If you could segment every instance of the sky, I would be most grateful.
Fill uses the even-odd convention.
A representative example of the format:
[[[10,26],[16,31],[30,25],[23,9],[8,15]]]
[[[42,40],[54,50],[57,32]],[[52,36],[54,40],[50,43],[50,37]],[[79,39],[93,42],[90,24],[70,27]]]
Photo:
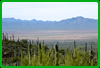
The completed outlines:
[[[12,18],[24,20],[31,20],[33,19],[47,21],[59,21],[64,19],[68,19],[74,17],[81,16],[87,18],[98,19],[98,3],[96,2],[3,2],[2,5],[2,18]]]

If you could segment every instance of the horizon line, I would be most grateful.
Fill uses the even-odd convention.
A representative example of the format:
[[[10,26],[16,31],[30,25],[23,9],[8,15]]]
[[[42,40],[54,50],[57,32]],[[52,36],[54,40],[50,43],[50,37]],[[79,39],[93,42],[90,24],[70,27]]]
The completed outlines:
[[[10,17],[2,17],[5,18],[13,18],[17,20],[19,19],[20,20],[25,20],[29,21],[33,20],[42,21],[50,21],[52,20],[44,20],[32,19],[31,20],[18,18]],[[81,16],[78,16],[74,17],[63,19],[62,20],[70,19],[79,17],[83,18],[87,18],[86,17]],[[88,18],[89,19],[93,19],[95,18]],[[52,21],[57,21],[58,20],[54,20]],[[96,20],[98,20],[98,19],[94,19]],[[61,21],[60,19],[59,21]]]

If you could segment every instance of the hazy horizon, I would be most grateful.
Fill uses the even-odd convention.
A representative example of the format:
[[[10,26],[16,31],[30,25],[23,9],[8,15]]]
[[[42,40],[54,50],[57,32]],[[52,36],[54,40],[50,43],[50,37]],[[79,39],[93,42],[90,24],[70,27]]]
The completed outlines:
[[[66,19],[71,19],[71,18],[82,17],[85,18],[85,17],[82,16],[76,16],[76,17],[66,18]],[[14,18],[14,19],[19,20],[13,17],[7,17],[7,18]],[[52,21],[52,20],[45,20],[45,21]],[[38,21],[43,21],[43,20],[38,20]],[[89,18],[89,19],[93,19],[93,18]],[[29,21],[33,20],[33,19],[27,21]],[[22,19],[19,18],[21,21]],[[65,19],[62,19],[62,20],[65,20]],[[98,20],[98,19],[95,19],[95,20]],[[34,19],[37,20],[37,19]],[[27,19],[26,19],[27,20]],[[56,21],[56,20],[55,20]],[[61,20],[60,21],[61,21]]]
[[[14,17],[15,19],[28,20],[36,19],[36,20],[51,21],[59,21],[65,19],[71,18],[73,17],[82,16],[86,18],[98,19],[98,3],[96,2],[87,2],[89,3],[85,2],[3,2],[2,7],[2,18],[7,18],[11,17],[10,18]]]

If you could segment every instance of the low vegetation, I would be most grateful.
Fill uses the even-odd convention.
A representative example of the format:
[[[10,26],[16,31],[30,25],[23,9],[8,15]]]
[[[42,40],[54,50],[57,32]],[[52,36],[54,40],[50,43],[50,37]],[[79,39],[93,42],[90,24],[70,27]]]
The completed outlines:
[[[19,37],[17,41],[14,40],[14,36],[13,34],[11,38],[10,36],[10,41],[8,38],[8,34],[4,35],[4,34],[3,32],[2,48],[2,64],[5,66],[94,66],[98,65],[98,49],[93,49],[92,47],[94,43],[91,43],[91,46],[89,51],[87,51],[87,44],[86,42],[84,50],[82,50],[82,47],[76,47],[76,44],[74,40],[73,44],[74,42],[74,48],[73,50],[65,48],[64,49],[60,49],[58,45],[58,43],[55,43],[53,46],[52,44],[52,48],[48,48],[48,46],[44,45],[44,40],[41,44],[41,42],[39,42],[39,38],[37,38],[37,42],[35,45],[33,39],[31,42],[31,40],[29,41],[26,39],[19,40]]]

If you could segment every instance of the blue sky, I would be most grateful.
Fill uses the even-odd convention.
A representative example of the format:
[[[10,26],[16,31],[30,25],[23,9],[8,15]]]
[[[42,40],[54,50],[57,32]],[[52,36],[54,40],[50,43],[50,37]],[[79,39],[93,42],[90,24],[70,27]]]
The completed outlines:
[[[63,19],[66,19],[79,16],[84,16],[82,17],[89,18],[98,19],[98,3],[96,2],[6,2],[2,3],[2,18],[9,18],[14,17],[16,19],[28,20],[32,20],[33,19],[47,21],[45,20],[52,21],[59,21]]]

